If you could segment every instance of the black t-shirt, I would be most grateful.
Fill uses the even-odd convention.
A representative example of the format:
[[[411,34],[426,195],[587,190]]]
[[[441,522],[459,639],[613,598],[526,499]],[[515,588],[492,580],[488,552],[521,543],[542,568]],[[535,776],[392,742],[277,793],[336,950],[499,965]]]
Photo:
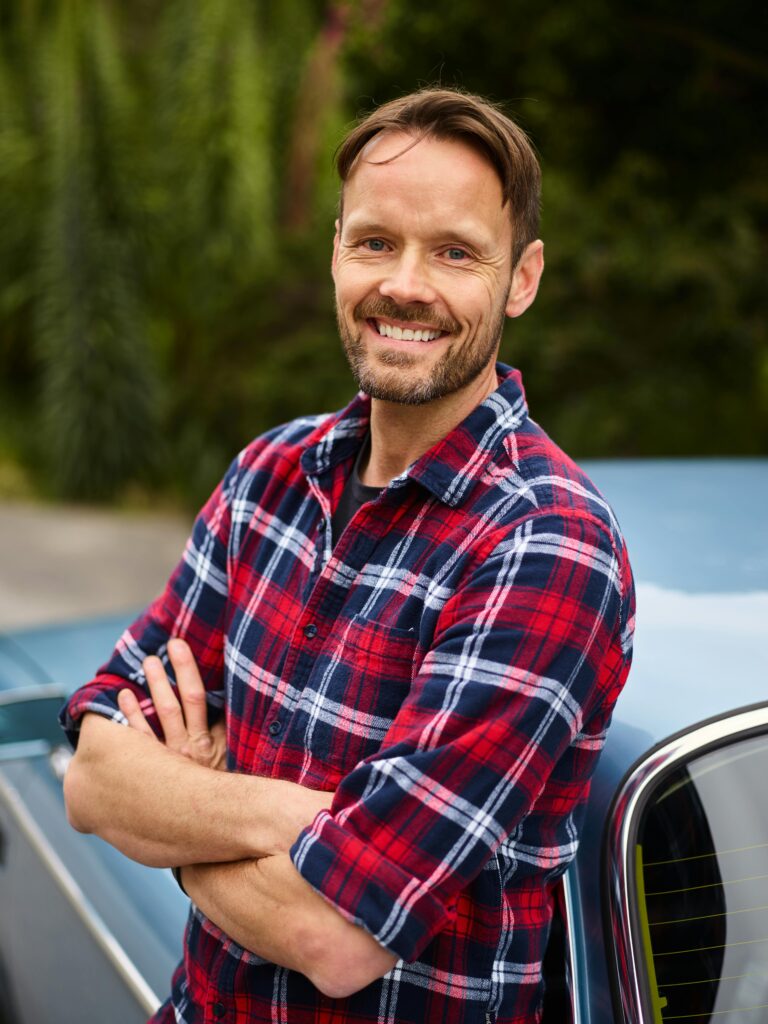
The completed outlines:
[[[370,435],[367,435],[360,449],[349,477],[346,483],[337,507],[332,516],[332,542],[334,546],[357,510],[365,503],[375,499],[384,488],[367,486],[361,483],[359,474],[360,468],[367,456],[370,449]]]

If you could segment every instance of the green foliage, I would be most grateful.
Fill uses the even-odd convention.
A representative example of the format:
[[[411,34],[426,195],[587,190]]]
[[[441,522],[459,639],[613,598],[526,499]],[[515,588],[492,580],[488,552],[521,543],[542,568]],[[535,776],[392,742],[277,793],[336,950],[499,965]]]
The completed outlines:
[[[768,341],[764,281],[768,242],[768,153],[764,129],[768,67],[755,42],[764,13],[754,2],[704,0],[682,17],[658,0],[639,5],[589,0],[575,6],[390,0],[169,0],[120,5],[111,0],[11,0],[0,14],[0,456],[3,478],[78,497],[119,497],[136,484],[175,493],[194,504],[209,490],[233,454],[256,433],[283,419],[340,405],[353,390],[335,332],[328,260],[337,192],[331,155],[352,115],[392,96],[440,79],[504,101],[530,132],[543,158],[547,269],[536,306],[509,328],[503,356],[524,370],[533,412],[567,449],[581,455],[756,454],[768,447]]]
[[[111,494],[120,480],[130,480],[149,466],[156,441],[153,394],[154,380],[150,368],[130,235],[130,198],[122,177],[130,167],[124,132],[131,113],[132,100],[106,10],[72,2],[63,4],[42,33],[39,89],[45,118],[41,133],[48,173],[48,203],[42,218],[36,320],[39,351],[43,366],[41,395],[47,470],[57,491],[70,496],[97,498]]]
[[[34,459],[34,446],[29,440],[33,432],[34,417],[28,412],[34,401],[37,374],[29,340],[29,323],[34,307],[36,265],[34,243],[39,222],[39,201],[42,166],[39,141],[35,133],[28,84],[20,58],[19,35],[17,31],[0,35],[0,226],[0,400],[0,457],[6,466],[14,462],[32,463]],[[19,476],[19,471],[9,470],[2,478]]]
[[[0,237],[0,438],[3,450],[35,469],[44,489],[79,498],[118,497],[136,483],[159,486],[193,501],[210,488],[233,453],[260,428],[307,408],[307,389],[288,386],[284,401],[273,377],[264,386],[259,367],[274,375],[304,363],[336,366],[336,383],[341,379],[329,310],[327,219],[322,228],[323,271],[319,271],[312,216],[293,224],[290,237],[280,230],[287,206],[285,165],[297,148],[294,121],[300,93],[323,95],[309,62],[322,32],[322,6],[301,0],[260,7],[246,0],[148,2],[128,12],[105,0],[59,0],[39,7],[18,1],[0,19],[0,203],[4,229]],[[307,163],[309,209],[332,210],[334,189],[318,162],[328,159],[341,93],[325,95]],[[320,329],[308,328],[307,317],[319,319]]]
[[[570,449],[581,454],[665,455],[761,453],[768,443],[766,407],[758,370],[768,346],[763,309],[766,302],[757,269],[766,244],[743,198],[706,195],[683,212],[671,207],[661,187],[662,169],[643,155],[627,153],[603,180],[599,198],[565,174],[549,173],[543,236],[552,238],[551,255],[538,304],[510,335],[509,356],[523,365],[538,415]]]
[[[352,94],[378,101],[437,80],[501,100],[530,133],[542,157],[547,268],[535,307],[508,328],[504,354],[524,371],[533,412],[569,451],[583,455],[749,454],[768,451],[768,325],[764,269],[768,258],[768,147],[764,128],[768,97],[768,63],[755,41],[765,29],[765,11],[752,0],[737,0],[726,8],[711,0],[679,14],[658,0],[639,4],[586,0],[578,5],[496,4],[493,0],[435,5],[392,0],[385,7],[384,25],[373,32],[360,22],[348,55]]]

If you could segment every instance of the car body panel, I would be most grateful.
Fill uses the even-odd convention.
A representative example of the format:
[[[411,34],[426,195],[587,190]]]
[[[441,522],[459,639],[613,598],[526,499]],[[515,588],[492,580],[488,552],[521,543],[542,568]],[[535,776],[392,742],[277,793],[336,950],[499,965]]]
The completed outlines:
[[[767,646],[768,616],[768,459],[585,463],[585,469],[613,505],[626,536],[637,587],[637,618],[633,664],[627,684],[619,699],[594,778],[579,852],[567,878],[568,899],[575,911],[570,922],[575,990],[580,995],[577,1024],[611,1024],[620,1019],[607,997],[614,936],[604,929],[605,895],[602,868],[605,825],[619,786],[635,765],[668,738],[699,723],[765,701],[768,697]]]
[[[67,694],[86,682],[99,666],[108,659],[120,634],[135,615],[129,610],[121,614],[93,618],[75,623],[16,630],[0,637],[0,690],[54,683]]]
[[[39,1001],[56,991],[61,1001],[54,1014],[57,1021],[100,1019],[99,1007],[110,1006],[110,1021],[118,1024],[144,1020],[167,994],[170,975],[181,954],[181,938],[188,905],[169,872],[151,869],[130,861],[97,837],[76,834],[67,823],[61,781],[67,757],[55,717],[64,695],[53,693],[50,684],[36,694],[0,693],[0,906],[0,953],[14,1024],[53,1019],[50,1008],[43,1012]],[[35,725],[48,721],[37,739],[31,738]],[[16,742],[8,740],[13,733],[14,715],[18,724]],[[41,977],[47,979],[42,987],[35,981]]]

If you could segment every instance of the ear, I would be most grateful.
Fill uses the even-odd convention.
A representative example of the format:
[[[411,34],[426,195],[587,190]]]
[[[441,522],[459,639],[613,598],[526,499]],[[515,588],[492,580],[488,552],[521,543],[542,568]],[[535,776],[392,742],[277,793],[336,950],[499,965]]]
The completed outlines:
[[[333,242],[332,265],[331,267],[332,275],[335,275],[338,258],[338,252],[340,241],[341,222],[340,219],[336,219],[335,224],[335,233]]]
[[[543,250],[544,246],[542,240],[536,240],[527,246],[513,271],[512,280],[505,309],[506,315],[513,318],[522,315],[533,302],[536,296],[544,267]]]

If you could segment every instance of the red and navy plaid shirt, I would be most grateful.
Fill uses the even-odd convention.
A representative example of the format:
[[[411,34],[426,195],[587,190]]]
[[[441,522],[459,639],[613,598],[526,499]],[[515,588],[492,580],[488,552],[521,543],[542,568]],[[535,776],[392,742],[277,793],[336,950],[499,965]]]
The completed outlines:
[[[467,419],[355,514],[333,549],[330,520],[368,427],[369,401],[360,395],[341,414],[292,422],[254,441],[236,460],[198,518],[180,565],[163,593],[121,638],[112,659],[69,702],[65,723],[71,731],[87,709],[122,721],[115,696],[127,679],[146,700],[142,660],[151,653],[164,658],[169,637],[184,636],[197,657],[213,710],[226,709],[228,768],[336,791],[333,805],[298,836],[290,855],[307,882],[401,959],[389,974],[346,1000],[323,997],[305,977],[247,953],[192,907],[184,961],[175,975],[172,1000],[156,1019],[192,1023],[219,1019],[300,1024],[530,1022],[539,1018],[543,956],[552,913],[553,888],[575,854],[588,787],[617,695],[628,673],[634,612],[632,579],[624,544],[611,509],[588,480],[528,416],[519,373],[499,365],[500,385]]]

